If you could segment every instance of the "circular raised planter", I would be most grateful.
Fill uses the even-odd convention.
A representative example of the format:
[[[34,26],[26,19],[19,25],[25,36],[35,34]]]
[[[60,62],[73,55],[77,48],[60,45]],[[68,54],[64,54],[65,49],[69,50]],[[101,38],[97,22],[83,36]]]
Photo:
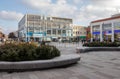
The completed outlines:
[[[76,52],[79,53],[84,53],[92,51],[120,51],[120,47],[81,47],[83,48],[77,47]]]
[[[42,69],[51,68],[64,66],[69,65],[74,63],[78,63],[76,62],[80,60],[80,55],[75,54],[71,54],[69,55],[62,55],[59,57],[54,58],[49,60],[42,60],[28,61],[13,62],[0,61],[0,71],[10,71],[11,72],[18,71],[33,70]]]

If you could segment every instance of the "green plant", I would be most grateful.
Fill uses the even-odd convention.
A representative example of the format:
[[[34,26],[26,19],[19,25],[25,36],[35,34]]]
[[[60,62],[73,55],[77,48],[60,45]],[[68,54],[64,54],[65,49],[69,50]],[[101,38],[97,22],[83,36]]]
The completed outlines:
[[[22,43],[24,44],[7,44],[0,46],[0,61],[20,61],[35,60],[46,59],[50,59],[55,57],[60,56],[60,52],[56,47],[47,45],[43,45],[39,46],[40,47],[33,45],[35,44]]]
[[[83,46],[94,47],[116,47],[120,46],[120,44],[115,42],[93,42],[89,43],[84,43]]]
[[[36,49],[36,51],[38,54],[38,58],[44,59],[48,59],[58,56],[60,56],[60,52],[56,47],[47,45],[43,45],[39,47]]]

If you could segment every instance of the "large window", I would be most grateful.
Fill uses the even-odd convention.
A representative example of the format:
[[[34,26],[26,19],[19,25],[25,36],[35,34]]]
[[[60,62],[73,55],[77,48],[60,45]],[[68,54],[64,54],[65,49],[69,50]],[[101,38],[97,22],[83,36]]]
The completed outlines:
[[[28,27],[28,31],[30,32],[34,32],[34,27]]]
[[[47,34],[51,34],[51,30],[47,30]]]
[[[99,32],[100,30],[100,25],[91,26],[93,27],[93,32]]]
[[[106,24],[102,24],[103,31],[106,30],[111,30],[112,28],[112,24],[110,23]]]
[[[34,27],[34,32],[40,32],[40,27],[38,26],[39,27]]]
[[[56,29],[53,29],[53,34],[56,34]]]
[[[114,22],[114,35],[115,41],[120,41],[120,22],[116,22],[115,24]]]
[[[58,34],[61,34],[61,30],[58,30]]]
[[[116,22],[115,24],[114,22],[114,30],[120,30],[120,22]]]
[[[63,30],[62,33],[66,33],[66,30]]]

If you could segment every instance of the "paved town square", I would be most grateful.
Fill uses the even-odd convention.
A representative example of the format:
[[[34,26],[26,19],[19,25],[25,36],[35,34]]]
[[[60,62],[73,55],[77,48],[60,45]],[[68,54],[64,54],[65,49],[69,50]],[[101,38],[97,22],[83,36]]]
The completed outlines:
[[[1,0],[0,5],[0,63],[0,79],[120,79],[120,0]]]
[[[0,72],[0,79],[120,79],[120,56],[119,52],[112,52],[108,51],[110,52],[106,52],[102,51],[104,52],[94,52],[84,53],[78,54],[81,56],[81,60],[76,64],[72,65],[68,67],[55,68],[51,69],[40,70],[34,71],[18,72],[9,73],[5,72]],[[83,44],[79,43],[75,44],[63,43],[65,44],[61,43],[59,44],[57,43],[52,43],[52,44],[57,46],[60,50],[62,54],[76,54],[76,48],[77,46],[81,46],[82,47],[81,45]]]

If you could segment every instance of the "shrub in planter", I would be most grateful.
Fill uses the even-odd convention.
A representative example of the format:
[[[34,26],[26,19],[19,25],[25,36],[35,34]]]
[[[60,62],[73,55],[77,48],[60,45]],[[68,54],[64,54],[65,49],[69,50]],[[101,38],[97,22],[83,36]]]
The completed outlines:
[[[36,58],[40,59],[38,58],[43,59],[48,59],[58,56],[60,56],[60,52],[56,47],[47,45],[43,45],[39,47],[36,49],[36,51],[38,55],[39,56]]]
[[[118,43],[114,42],[93,42],[89,43],[84,43],[83,46],[94,47],[116,47],[120,46]]]
[[[6,44],[2,46],[0,46],[0,61],[24,61],[33,60],[48,59],[53,58],[60,55],[60,51],[55,47],[53,46],[43,45],[39,47],[38,47],[33,44],[23,43],[25,44]]]

